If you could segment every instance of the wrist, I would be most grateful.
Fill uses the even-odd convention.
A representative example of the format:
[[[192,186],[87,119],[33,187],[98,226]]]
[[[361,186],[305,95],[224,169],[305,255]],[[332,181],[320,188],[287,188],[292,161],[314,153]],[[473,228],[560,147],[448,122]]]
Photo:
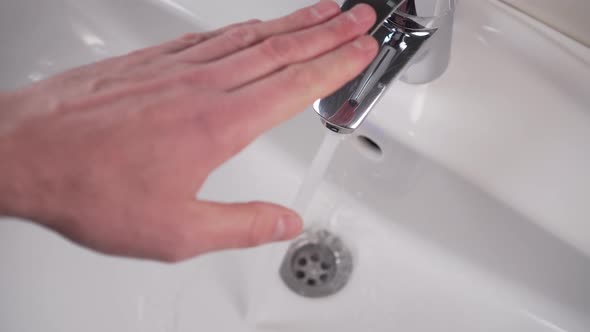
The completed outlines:
[[[19,111],[20,98],[15,94],[4,94],[0,93],[0,206],[0,215],[28,218],[34,217],[36,208],[33,192],[32,177],[31,170],[28,169],[27,164],[23,157],[26,157],[26,149],[21,146],[22,140],[18,140],[19,131],[18,129],[20,120]]]
[[[8,153],[4,142],[0,142],[0,159],[2,159],[2,163],[0,165],[0,216],[4,216],[21,217],[26,218],[31,216],[31,208],[26,200],[27,194],[27,185],[24,178],[13,166],[12,157],[10,153]]]

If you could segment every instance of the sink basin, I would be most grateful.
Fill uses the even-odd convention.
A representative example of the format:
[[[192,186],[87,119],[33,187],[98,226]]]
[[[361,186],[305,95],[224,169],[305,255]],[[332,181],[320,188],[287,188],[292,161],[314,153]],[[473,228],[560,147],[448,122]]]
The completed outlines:
[[[458,3],[452,59],[447,74],[425,87],[396,82],[359,130],[340,145],[306,215],[306,222],[323,221],[346,242],[353,256],[354,270],[346,287],[333,296],[310,300],[288,290],[277,273],[289,243],[273,244],[250,250],[215,253],[174,265],[103,256],[77,246],[40,227],[9,218],[0,219],[0,331],[390,331],[519,331],[585,332],[590,329],[590,180],[590,92],[590,50],[496,1],[474,0]],[[284,14],[311,2],[262,0],[200,3],[188,0],[146,0],[130,2],[110,0],[20,1],[0,3],[0,89],[10,89],[74,66],[158,42],[191,31],[198,31],[254,17],[264,19]],[[326,131],[311,108],[289,122],[270,131],[210,176],[199,196],[222,201],[268,200],[289,206]]]

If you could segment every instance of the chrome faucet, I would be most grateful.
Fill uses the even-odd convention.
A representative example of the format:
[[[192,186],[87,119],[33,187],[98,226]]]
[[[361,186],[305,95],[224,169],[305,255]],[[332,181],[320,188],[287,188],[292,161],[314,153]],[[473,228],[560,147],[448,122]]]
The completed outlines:
[[[341,8],[344,12],[359,3],[366,3],[372,6],[378,15],[376,23],[368,32],[378,41],[380,48],[377,56],[364,72],[332,94],[315,102],[314,108],[327,128],[337,133],[351,133],[357,129],[393,80],[399,77],[402,81],[413,84],[424,84],[432,81],[444,73],[449,63],[455,0],[345,0]]]

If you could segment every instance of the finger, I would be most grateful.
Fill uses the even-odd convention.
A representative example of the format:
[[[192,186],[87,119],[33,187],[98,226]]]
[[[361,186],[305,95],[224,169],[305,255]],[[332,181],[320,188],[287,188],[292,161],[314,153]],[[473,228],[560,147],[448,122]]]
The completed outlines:
[[[267,75],[289,64],[309,60],[335,48],[367,32],[375,21],[376,17],[374,10],[366,4],[361,4],[323,24],[307,29],[288,34],[274,36],[257,45],[230,56],[226,57],[208,65],[206,69],[212,73],[208,77],[208,83],[223,89],[230,89]]]
[[[229,30],[241,27],[260,23],[261,21],[257,19],[252,19],[247,21],[236,23],[225,27],[210,31],[197,33],[189,33],[184,35],[179,38],[157,45],[139,50],[131,53],[137,55],[142,55],[146,57],[154,57],[166,54],[176,53],[198,44],[211,38],[213,38],[224,33]]]
[[[326,96],[333,92],[361,73],[370,63],[377,53],[378,46],[376,40],[370,36],[366,35],[354,40],[329,53],[304,63],[292,65],[263,79],[233,91],[230,95],[236,105],[248,105],[249,112],[241,112],[239,107],[229,107],[216,113],[209,121],[217,122],[210,125],[224,129],[216,131],[221,136],[220,141],[239,145],[231,147],[231,151],[239,150],[263,132],[301,112],[315,100]]]
[[[204,33],[206,38],[207,39],[220,35],[225,32],[232,29],[244,26],[262,23],[262,21],[258,19],[251,19],[246,21],[232,24],[229,25],[209,32]]]
[[[187,34],[177,39],[155,46],[135,51],[127,55],[109,59],[103,62],[107,68],[113,68],[113,75],[104,75],[106,71],[101,71],[101,75],[96,75],[97,77],[90,87],[91,91],[98,92],[102,92],[134,83],[160,79],[180,72],[184,72],[189,66],[189,64],[173,61],[161,56],[169,54],[175,53],[220,34],[229,29],[252,24],[260,23],[261,21],[257,19],[253,19],[244,22],[238,23],[216,30],[200,33],[193,33]]]
[[[220,35],[201,43],[182,52],[178,53],[178,58],[183,61],[194,63],[200,63],[214,60],[252,45],[271,36],[290,32],[310,27],[323,22],[338,14],[340,10],[339,6],[333,1],[322,1],[312,6],[301,9],[285,17],[261,23],[229,29]]]
[[[182,237],[175,249],[169,254],[171,260],[178,260],[187,258],[207,252],[224,249],[252,247],[272,242],[288,240],[298,235],[302,229],[302,221],[296,213],[284,207],[275,204],[259,202],[228,204],[200,201],[193,206],[192,214],[184,224]]]
[[[196,45],[209,39],[213,38],[222,34],[229,30],[261,23],[262,21],[258,19],[252,19],[246,21],[233,24],[211,31],[200,33],[194,33],[185,35],[181,37],[177,44],[172,43],[168,46],[163,48],[163,53],[176,53],[184,50],[188,48]]]

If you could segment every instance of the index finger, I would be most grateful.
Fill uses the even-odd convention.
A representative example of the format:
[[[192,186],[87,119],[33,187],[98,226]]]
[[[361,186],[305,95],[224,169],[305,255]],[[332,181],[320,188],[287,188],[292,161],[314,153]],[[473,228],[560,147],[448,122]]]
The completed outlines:
[[[298,10],[293,13],[283,17],[264,22],[242,26],[226,30],[223,34],[207,40],[183,51],[177,54],[178,59],[193,63],[201,63],[206,62],[220,58],[255,44],[271,36],[287,33],[307,28],[324,22],[340,13],[340,9],[337,3],[333,1],[321,1],[314,5]]]

